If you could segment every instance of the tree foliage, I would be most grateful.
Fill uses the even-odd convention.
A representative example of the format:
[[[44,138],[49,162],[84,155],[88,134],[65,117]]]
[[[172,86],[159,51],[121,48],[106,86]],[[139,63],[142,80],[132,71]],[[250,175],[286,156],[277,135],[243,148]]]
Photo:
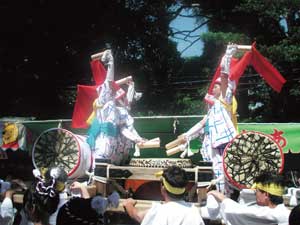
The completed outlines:
[[[299,91],[300,51],[300,0],[269,0],[265,1],[255,0],[244,0],[240,1],[234,0],[217,0],[207,1],[199,0],[193,2],[198,4],[198,8],[194,10],[195,16],[207,19],[207,24],[211,33],[203,35],[202,39],[205,43],[204,54],[211,59],[217,59],[217,55],[221,56],[225,49],[228,39],[232,38],[231,42],[235,42],[243,44],[250,44],[256,40],[258,50],[276,67],[287,80],[281,93],[279,95],[265,85],[264,81],[258,77],[256,73],[253,69],[249,68],[242,80],[243,86],[239,87],[237,95],[242,97],[239,104],[244,103],[242,117],[253,120],[264,121],[300,121],[295,109],[300,106],[298,89]],[[216,66],[217,62],[210,64]],[[251,107],[251,105],[256,105],[256,107]],[[244,37],[239,39],[235,37]]]
[[[0,45],[1,65],[0,70],[2,83],[10,87],[8,92],[2,88],[1,93],[1,99],[2,105],[0,114],[14,116],[35,116],[39,118],[58,118],[62,117],[71,118],[77,84],[93,85],[89,62],[90,55],[103,50],[108,42],[112,48],[115,56],[116,80],[126,75],[132,75],[140,88],[144,93],[145,108],[161,106],[168,98],[159,98],[168,92],[168,78],[176,73],[181,64],[181,60],[174,43],[170,42],[168,38],[170,21],[172,17],[169,10],[176,2],[171,0],[158,1],[154,2],[147,0],[140,1],[132,0],[95,0],[84,2],[46,0],[32,1],[7,1],[1,5],[1,37],[3,41]]]
[[[0,14],[1,35],[0,52],[1,59],[0,68],[1,81],[4,87],[0,91],[2,106],[0,112],[0,116],[34,116],[41,119],[52,118],[70,118],[72,114],[77,84],[93,85],[89,62],[90,55],[103,50],[106,44],[110,45],[114,52],[116,67],[116,79],[129,75],[133,76],[139,90],[144,93],[142,100],[133,110],[141,115],[154,114],[185,114],[203,111],[204,107],[196,101],[201,100],[228,42],[247,44],[256,41],[258,50],[279,70],[288,81],[280,94],[274,93],[255,72],[252,68],[248,69],[240,84],[237,95],[240,100],[239,111],[244,118],[259,119],[263,121],[292,121],[299,120],[296,109],[300,106],[299,80],[300,62],[300,41],[299,14],[300,0],[224,0],[163,0],[159,1],[141,0],[94,0],[83,2],[75,2],[52,0],[41,0],[19,1],[13,0],[1,3]],[[204,43],[203,56],[183,60],[176,49],[176,44],[168,38],[176,34],[170,30],[169,23],[185,8],[191,8],[198,19],[199,27],[207,25],[210,32],[200,37]],[[190,30],[184,32],[185,37],[191,34]],[[255,91],[258,86],[260,91]]]

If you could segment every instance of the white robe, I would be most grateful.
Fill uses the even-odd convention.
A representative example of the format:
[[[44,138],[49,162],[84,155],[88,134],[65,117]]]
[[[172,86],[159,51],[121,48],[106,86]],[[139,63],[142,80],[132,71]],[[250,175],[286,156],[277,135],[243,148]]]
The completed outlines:
[[[232,200],[232,199],[227,198],[218,204],[220,205],[214,207],[208,208],[208,216],[214,215],[214,219],[222,219],[226,225],[262,225],[269,224],[288,225],[288,221],[290,210],[285,207],[284,204],[280,204],[273,208],[266,206],[251,205],[251,206],[241,204]],[[201,214],[205,218],[207,218],[207,214],[205,215]],[[213,196],[211,196],[210,200],[214,200]],[[201,212],[204,212],[203,208],[201,208]],[[208,204],[212,205],[211,203]]]
[[[203,219],[201,217],[198,209],[192,204],[182,201],[178,202],[170,202],[163,204],[158,203],[154,203],[150,209],[146,214],[141,224],[142,225],[204,225]]]
[[[12,200],[11,199],[6,197],[0,205],[0,225],[9,225],[13,224],[14,220],[15,210],[13,206]]]

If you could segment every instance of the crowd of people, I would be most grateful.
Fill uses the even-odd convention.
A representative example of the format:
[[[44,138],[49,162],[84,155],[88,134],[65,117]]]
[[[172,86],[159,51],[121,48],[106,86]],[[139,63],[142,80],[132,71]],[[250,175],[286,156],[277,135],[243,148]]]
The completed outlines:
[[[161,195],[163,198],[163,202],[154,202],[150,208],[146,210],[142,210],[136,207],[137,200],[130,198],[124,200],[122,204],[128,216],[137,222],[143,225],[160,224],[177,224],[202,225],[207,224],[207,221],[219,221],[219,224],[234,225],[259,225],[267,224],[292,225],[299,224],[300,212],[300,205],[298,205],[291,210],[284,205],[283,196],[285,188],[282,176],[272,173],[264,172],[256,178],[252,189],[255,193],[256,202],[247,204],[232,200],[221,192],[216,190],[209,191],[207,194],[207,203],[203,206],[196,206],[196,202],[186,202],[184,197],[187,193],[188,178],[185,170],[176,166],[171,166],[162,171],[160,180],[161,186]],[[92,196],[89,192],[86,184],[75,181],[71,184],[67,185],[64,171],[57,167],[49,169],[43,176],[41,173],[35,174],[35,180],[27,190],[1,183],[3,201],[0,208],[0,224],[41,225],[96,224],[105,224],[104,216],[107,209],[113,207],[118,207],[120,197],[118,193],[114,191],[106,199],[100,195]],[[18,213],[22,218],[15,221],[17,211],[14,207],[13,198],[14,193],[19,190],[25,190],[23,202],[23,206]]]

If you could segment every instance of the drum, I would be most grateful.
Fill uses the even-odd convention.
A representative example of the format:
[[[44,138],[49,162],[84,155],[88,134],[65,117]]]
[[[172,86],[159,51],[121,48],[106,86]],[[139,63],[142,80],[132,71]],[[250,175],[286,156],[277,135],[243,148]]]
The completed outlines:
[[[267,171],[279,173],[283,172],[284,160],[284,156],[281,148],[277,142],[270,136],[259,132],[251,131],[246,131],[248,132],[243,132],[235,137],[226,147],[224,151],[223,158],[223,166],[226,179],[238,189],[249,188],[253,185],[254,179],[263,171]]]
[[[32,153],[32,158],[33,164],[35,168],[47,168],[55,166],[59,166],[67,172],[69,178],[72,179],[79,178],[84,176],[86,171],[91,169],[93,162],[93,158],[92,153],[89,146],[86,142],[86,138],[80,135],[76,135],[69,131],[61,128],[53,128],[45,131],[41,133],[34,143]]]
[[[129,179],[125,181],[125,189],[128,190],[132,190],[135,194],[133,195],[137,198],[144,199],[151,199],[160,200],[161,196],[160,195],[160,188],[156,188],[161,186],[159,181],[140,180],[139,178],[138,180],[134,179]],[[148,168],[160,168],[162,169],[175,165],[182,168],[192,168],[193,165],[191,160],[189,159],[163,158],[132,158],[129,163],[129,166],[135,167]],[[152,190],[152,191],[148,192],[147,189]]]

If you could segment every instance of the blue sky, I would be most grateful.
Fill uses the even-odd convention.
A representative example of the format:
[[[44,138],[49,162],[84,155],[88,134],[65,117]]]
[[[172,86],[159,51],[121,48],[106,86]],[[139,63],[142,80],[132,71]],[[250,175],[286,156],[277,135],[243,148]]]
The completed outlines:
[[[197,26],[195,18],[190,18],[179,16],[171,22],[170,26],[174,31],[181,30],[192,30]],[[185,51],[183,52],[182,57],[199,56],[202,54],[203,45],[202,41],[197,41],[195,44]],[[177,48],[178,51],[180,52],[189,45],[189,42],[183,41],[185,40],[180,40],[176,38],[171,39],[178,43]],[[206,26],[199,29],[192,33],[193,36],[195,36],[199,37],[201,33],[207,32],[207,28]],[[185,10],[180,14],[185,15],[191,15],[192,11],[190,10]],[[189,38],[190,41],[197,39],[196,37],[194,38]],[[178,37],[182,38],[185,36],[179,36]]]

